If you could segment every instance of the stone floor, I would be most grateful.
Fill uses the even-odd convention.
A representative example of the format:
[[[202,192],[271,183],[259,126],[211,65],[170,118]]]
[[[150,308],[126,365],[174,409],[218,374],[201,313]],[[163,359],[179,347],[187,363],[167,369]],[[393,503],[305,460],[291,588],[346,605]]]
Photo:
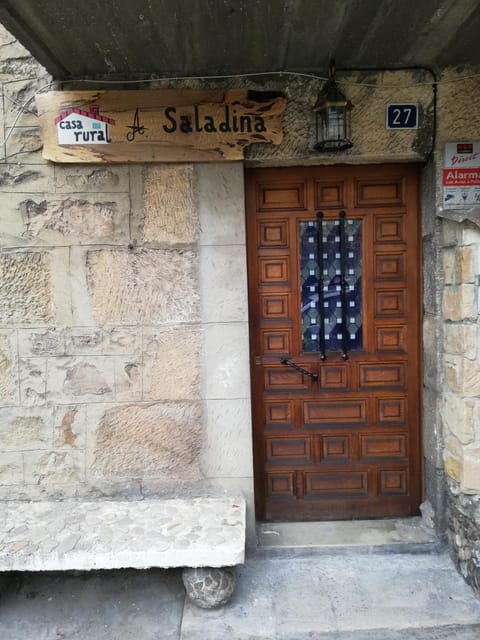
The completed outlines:
[[[249,553],[245,567],[240,569],[237,589],[231,603],[222,609],[211,611],[198,609],[186,603],[179,570],[69,572],[65,573],[13,573],[0,603],[0,640],[366,640],[480,640],[480,601],[455,570],[448,553],[416,550],[414,554],[385,552],[381,545],[375,548],[343,549],[343,553],[327,551],[277,556],[264,549],[262,553]]]
[[[231,604],[213,611],[199,609],[186,602],[180,570],[63,572],[59,573],[13,573],[0,601],[0,640],[188,640],[480,640],[480,600],[458,574],[447,552],[436,543],[432,532],[424,529],[418,519],[396,521],[376,521],[352,523],[320,523],[316,526],[265,525],[259,529],[259,539],[264,542],[259,549],[249,551],[245,565],[238,572],[238,585]],[[276,544],[265,544],[273,537]]]
[[[480,602],[456,572],[447,553],[406,554],[382,553],[352,553],[339,555],[318,555],[290,558],[250,558],[240,576],[236,595],[231,605],[223,610],[202,612],[189,604],[184,608],[181,640],[251,640],[302,640],[321,638],[340,640],[344,638],[372,638],[380,640],[422,638],[430,640],[461,638],[478,640],[480,636]]]

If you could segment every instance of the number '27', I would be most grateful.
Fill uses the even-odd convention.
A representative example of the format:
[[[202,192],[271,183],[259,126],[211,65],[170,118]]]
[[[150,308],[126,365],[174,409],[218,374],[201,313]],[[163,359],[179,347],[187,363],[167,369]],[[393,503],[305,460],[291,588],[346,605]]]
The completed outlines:
[[[389,104],[387,106],[386,129],[414,129],[418,127],[418,104]]]

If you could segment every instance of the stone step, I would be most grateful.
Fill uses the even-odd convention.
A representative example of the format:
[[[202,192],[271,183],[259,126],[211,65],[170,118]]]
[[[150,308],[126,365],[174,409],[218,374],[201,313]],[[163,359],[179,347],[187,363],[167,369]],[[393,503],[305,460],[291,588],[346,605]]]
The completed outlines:
[[[350,554],[311,555],[307,557],[248,558],[245,566],[238,570],[238,589],[229,606],[220,611],[204,613],[187,604],[184,611],[181,640],[284,640],[478,640],[480,636],[480,601],[458,573],[447,553],[410,554],[406,553],[356,553]]]
[[[412,518],[323,522],[283,523],[257,523],[257,553],[271,555],[326,553],[358,552],[375,551],[382,552],[409,553],[435,551],[440,549],[442,545],[434,530],[426,525],[421,516]]]

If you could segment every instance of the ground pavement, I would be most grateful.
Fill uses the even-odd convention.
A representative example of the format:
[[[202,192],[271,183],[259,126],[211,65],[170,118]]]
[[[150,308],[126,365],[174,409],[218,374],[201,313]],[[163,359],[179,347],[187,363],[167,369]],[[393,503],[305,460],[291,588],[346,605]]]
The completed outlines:
[[[239,570],[238,586],[232,602],[220,610],[206,611],[186,603],[179,570],[117,571],[78,573],[14,573],[0,603],[0,640],[335,640],[480,640],[480,601],[457,573],[447,552],[415,550],[412,554],[361,548],[335,552],[317,553],[311,550],[249,553],[245,566]]]

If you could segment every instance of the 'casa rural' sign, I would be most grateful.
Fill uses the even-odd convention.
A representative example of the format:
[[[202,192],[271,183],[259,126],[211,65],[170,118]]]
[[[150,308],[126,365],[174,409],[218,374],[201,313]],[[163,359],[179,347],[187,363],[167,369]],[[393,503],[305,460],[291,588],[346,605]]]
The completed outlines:
[[[36,97],[43,143],[43,154],[46,159],[58,162],[104,163],[109,162],[162,162],[243,160],[245,148],[254,143],[267,143],[280,144],[283,136],[281,120],[287,100],[279,93],[242,90],[167,90],[50,92]]]

